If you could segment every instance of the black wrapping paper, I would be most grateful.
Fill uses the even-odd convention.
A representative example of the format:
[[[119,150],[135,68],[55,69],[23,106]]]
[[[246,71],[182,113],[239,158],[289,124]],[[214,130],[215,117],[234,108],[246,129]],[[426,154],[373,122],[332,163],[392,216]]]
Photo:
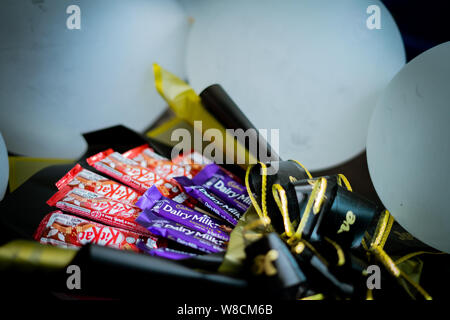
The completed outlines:
[[[253,155],[260,161],[264,160],[259,158],[259,154],[263,154],[269,156],[263,161],[278,161],[281,160],[279,155],[275,152],[264,138],[260,135],[255,127],[221,86],[217,84],[209,86],[200,93],[200,97],[203,105],[214,117],[228,129],[240,129],[244,130],[251,129],[255,129],[251,134],[250,138],[257,142],[259,150],[257,154]]]
[[[370,201],[359,195],[346,189],[338,184],[338,176],[323,177],[293,182],[292,185],[296,192],[296,200],[300,208],[300,212],[304,212],[308,200],[312,190],[312,181],[322,178],[326,179],[327,185],[324,202],[319,213],[314,215],[309,219],[304,232],[305,238],[314,241],[319,241],[327,237],[337,242],[344,247],[358,247],[360,244],[366,230],[378,216],[382,209]]]

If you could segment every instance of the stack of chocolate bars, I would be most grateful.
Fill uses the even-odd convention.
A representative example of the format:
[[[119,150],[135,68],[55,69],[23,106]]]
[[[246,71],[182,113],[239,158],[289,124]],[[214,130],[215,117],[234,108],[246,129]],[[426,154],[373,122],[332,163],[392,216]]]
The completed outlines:
[[[89,157],[86,162],[107,177],[95,173],[77,164],[55,184],[59,190],[46,202],[51,206],[60,209],[46,214],[35,233],[34,238],[39,242],[67,248],[78,248],[88,243],[145,253],[170,259],[182,259],[204,254],[225,251],[230,237],[230,233],[251,204],[247,191],[238,177],[194,151],[179,156],[172,160],[162,157],[147,145],[141,145],[122,154],[109,149]]]

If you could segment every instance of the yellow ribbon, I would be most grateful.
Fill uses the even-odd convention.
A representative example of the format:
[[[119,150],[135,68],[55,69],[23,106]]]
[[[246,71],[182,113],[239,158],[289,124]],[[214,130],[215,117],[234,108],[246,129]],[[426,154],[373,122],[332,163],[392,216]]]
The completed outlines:
[[[253,195],[253,191],[251,190],[250,183],[250,172],[254,166],[249,166],[246,171],[245,180],[245,185],[252,204],[261,220],[267,225],[270,224],[270,219],[267,212],[266,198],[267,178],[267,168],[264,163],[258,162],[259,165],[261,165],[262,185],[261,195],[261,199],[262,209],[259,205],[257,201]]]
[[[224,128],[222,124],[202,106],[201,99],[189,85],[182,80],[161,67],[157,64],[153,64],[153,67],[156,89],[176,115],[178,117],[188,122],[195,128],[195,121],[202,121],[202,131],[210,129],[216,129],[220,131],[222,137],[224,137],[224,144],[217,144],[222,150],[225,156],[232,154],[234,159],[230,159],[242,167],[247,168],[248,164],[253,164],[257,163],[257,159],[232,135]]]
[[[274,184],[272,187],[272,191],[274,199],[278,206],[283,218],[283,221],[285,229],[286,236],[291,237],[292,237],[294,233],[292,224],[289,216],[288,207],[288,201],[287,199],[286,192],[282,186],[278,184]]]
[[[312,190],[301,219],[297,229],[295,233],[288,243],[292,243],[302,238],[302,234],[308,220],[310,216],[311,209],[313,209],[313,213],[316,214],[320,211],[320,206],[322,205],[326,187],[326,179],[322,177],[322,178],[314,181]]]
[[[427,254],[434,254],[438,255],[447,254],[443,252],[435,252],[421,251],[417,251],[419,252],[414,252],[406,255],[400,258],[395,261],[395,264],[398,265],[418,255]]]
[[[296,160],[292,159],[288,160],[296,163],[301,167],[302,167],[310,179],[312,179],[312,176],[308,170],[303,164]]]
[[[372,254],[383,264],[390,274],[398,279],[402,279],[417,290],[426,300],[432,300],[432,297],[418,284],[413,281],[403,272],[399,269],[397,265],[387,253],[383,249],[388,237],[395,219],[390,215],[389,211],[385,210],[381,215],[380,219],[370,245],[368,252]],[[363,245],[367,246],[364,241]]]
[[[353,191],[349,181],[348,180],[345,175],[341,174],[338,174],[338,183],[341,187],[343,182],[347,190],[351,192]]]
[[[320,294],[317,294],[310,296],[298,299],[299,300],[323,300],[325,298],[323,294],[319,293]]]
[[[337,251],[337,255],[338,259],[337,266],[341,266],[345,264],[345,257],[344,253],[342,249],[338,244],[327,237],[323,238],[328,242],[333,245],[333,246],[336,250]]]
[[[77,251],[72,249],[66,249],[48,245],[44,245],[34,241],[18,240],[14,240],[0,247],[0,270],[12,267],[16,268],[25,267],[53,269],[58,269],[64,267],[69,264],[71,260],[75,257]]]

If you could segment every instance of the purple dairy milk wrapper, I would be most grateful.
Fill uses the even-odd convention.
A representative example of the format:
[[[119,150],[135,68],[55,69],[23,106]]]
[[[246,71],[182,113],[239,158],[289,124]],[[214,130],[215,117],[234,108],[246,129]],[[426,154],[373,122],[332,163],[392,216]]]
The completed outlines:
[[[192,180],[194,184],[203,186],[221,199],[227,204],[238,209],[241,213],[245,213],[251,205],[251,200],[245,187],[233,179],[223,171],[221,167],[213,163],[205,166]]]
[[[185,246],[207,253],[223,252],[226,248],[227,242],[216,238],[208,234],[186,228],[186,227],[178,223],[161,218],[157,216],[150,210],[146,209],[139,216],[136,220],[139,224],[147,229],[153,234],[176,242]]]
[[[198,256],[197,254],[190,253],[182,251],[172,249],[168,248],[163,248],[153,249],[147,246],[143,242],[142,244],[138,243],[138,248],[152,256],[155,256],[164,258],[172,260],[178,260],[192,258]]]
[[[206,208],[231,224],[235,227],[243,213],[236,208],[229,205],[222,200],[204,187],[202,186],[195,185],[192,180],[186,177],[175,177],[174,179],[181,185],[186,193],[201,203]]]
[[[225,241],[229,241],[230,237],[229,232],[231,231],[230,228],[220,221],[207,215],[194,210],[183,205],[163,196],[156,186],[148,189],[139,199],[136,203],[136,205],[143,210],[150,210],[159,217],[178,223],[190,229],[204,233]]]

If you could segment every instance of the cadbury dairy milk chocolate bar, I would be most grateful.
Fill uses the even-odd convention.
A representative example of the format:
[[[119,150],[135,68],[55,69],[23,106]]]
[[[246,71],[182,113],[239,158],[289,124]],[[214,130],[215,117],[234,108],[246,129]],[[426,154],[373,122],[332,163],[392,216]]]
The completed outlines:
[[[147,253],[152,256],[155,256],[172,260],[177,260],[186,259],[198,256],[197,254],[190,253],[169,248],[160,248],[154,249],[147,247],[145,243],[139,243],[138,246],[142,251]]]
[[[204,233],[225,241],[229,241],[231,229],[222,222],[217,219],[213,218],[206,214],[201,213],[183,205],[163,196],[156,187],[150,187],[137,202],[136,205],[143,210],[151,211],[158,216],[163,218],[180,224],[190,229]]]
[[[205,207],[215,214],[228,222],[234,226],[238,223],[238,221],[242,214],[237,208],[230,206],[204,187],[202,186],[195,185],[192,180],[186,177],[177,177],[173,179],[179,183],[186,193],[192,197],[200,202]]]
[[[227,204],[236,208],[242,213],[246,212],[252,203],[245,187],[233,179],[223,171],[221,167],[215,164],[209,164],[204,167],[192,180],[194,184],[203,186],[221,199]]]
[[[150,210],[144,210],[136,220],[139,224],[147,229],[152,234],[174,241],[178,243],[206,253],[220,252],[225,250],[227,242],[216,238],[208,234],[187,228],[183,225],[173,221],[167,220],[156,215]]]

